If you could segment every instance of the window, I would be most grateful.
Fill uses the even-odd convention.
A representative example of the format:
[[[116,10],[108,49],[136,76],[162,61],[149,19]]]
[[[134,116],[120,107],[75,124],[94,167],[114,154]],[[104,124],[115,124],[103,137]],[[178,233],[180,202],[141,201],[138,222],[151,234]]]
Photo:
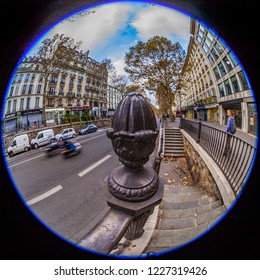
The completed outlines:
[[[15,90],[15,95],[18,95],[19,90],[20,86],[21,85],[17,84]]]
[[[218,83],[219,96],[222,97],[225,95],[224,92],[224,88],[222,83],[220,83],[219,85]]]
[[[222,76],[224,76],[226,73],[226,71],[221,61],[218,65],[218,67]]]
[[[21,98],[20,101],[20,111],[24,110],[24,98]]]
[[[203,31],[199,30],[198,35],[203,38]]]
[[[43,82],[43,77],[45,77],[41,74],[39,78],[39,81],[40,83]]]
[[[217,41],[215,44],[215,47],[219,54],[222,54],[224,50],[223,46],[220,44],[221,43]]]
[[[235,74],[234,76],[233,76],[230,78],[231,80],[233,91],[235,93],[240,91],[239,85]]]
[[[216,48],[212,48],[211,53],[215,61],[216,60],[219,58],[219,55],[215,49]]]
[[[197,35],[197,40],[200,44],[202,42],[202,38],[198,36]]]
[[[11,101],[8,101],[7,108],[7,113],[10,113],[11,105]]]
[[[30,84],[28,90],[28,94],[31,94],[32,92],[33,86],[34,85]]]
[[[35,108],[39,108],[39,104],[40,98],[38,97],[36,97],[35,102]]]
[[[229,70],[227,71],[231,71],[233,68],[231,63],[228,57],[226,55],[223,60],[225,64],[227,69]]]
[[[239,63],[239,61],[235,54],[231,51],[229,54],[229,56],[235,68]]]
[[[13,83],[17,82],[18,80],[18,75],[15,75],[13,78]]]
[[[23,79],[23,74],[20,74],[18,82],[21,82]]]
[[[13,107],[12,111],[15,112],[16,112],[17,100],[14,100],[13,103]]]
[[[210,39],[208,40],[212,42],[214,38],[214,37],[210,31],[207,32],[207,38]]]
[[[66,81],[65,77],[62,77],[60,83],[60,84],[64,85],[65,83],[65,79]]]
[[[74,86],[74,82],[72,78],[69,83],[70,84],[68,85],[73,87]]]
[[[229,80],[225,80],[224,83],[226,94],[227,95],[228,95],[232,94],[232,92]]]
[[[203,33],[205,31],[205,27],[204,26],[200,24],[199,27],[199,28]]]
[[[212,65],[214,63],[214,59],[212,55],[210,53],[208,56],[208,59]]]
[[[37,93],[41,93],[41,87],[43,86],[39,84],[37,87]]]
[[[32,82],[34,82],[35,78],[35,74],[32,74],[31,81]]]
[[[38,139],[44,138],[43,137],[43,133],[42,133],[38,134],[37,140]]]
[[[202,47],[205,52],[206,53],[207,53],[209,49],[207,45],[204,43]]]
[[[25,82],[29,82],[28,81],[30,77],[30,74],[27,74],[25,78]]]
[[[22,94],[25,94],[26,90],[26,87],[28,86],[24,85],[23,84],[22,90]]]
[[[50,80],[50,83],[57,83],[57,77],[56,76],[52,76]]]
[[[10,96],[12,96],[13,95],[14,87],[13,85],[10,90]]]
[[[62,106],[62,99],[58,99],[58,106]]]
[[[242,71],[238,73],[238,75],[240,82],[242,86],[242,90],[248,90],[249,88],[249,86],[245,75],[243,71]]]
[[[27,100],[27,104],[26,109],[29,110],[30,108],[30,97],[28,97]]]
[[[220,79],[220,75],[217,67],[216,66],[213,70],[215,75],[216,80]]]

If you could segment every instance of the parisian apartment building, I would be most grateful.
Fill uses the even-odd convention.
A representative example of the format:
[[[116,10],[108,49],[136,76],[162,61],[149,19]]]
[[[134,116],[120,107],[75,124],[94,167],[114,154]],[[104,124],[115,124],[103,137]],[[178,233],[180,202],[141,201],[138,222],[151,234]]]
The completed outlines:
[[[68,59],[67,57],[58,56],[59,58],[55,63],[47,82],[45,94],[43,93],[45,80],[41,68],[41,62],[35,57],[25,57],[17,68],[10,85],[6,100],[4,116],[4,128],[7,130],[19,125],[29,124],[30,126],[35,123],[41,124],[43,119],[43,110],[45,110],[47,125],[59,124],[62,118],[66,113],[75,114],[83,114],[84,110],[88,110],[91,115],[97,118],[103,118],[107,116],[108,108],[108,72],[104,64],[98,62],[89,56],[89,52],[83,53],[84,52],[75,51],[74,55]],[[114,109],[116,105],[114,98],[112,104]],[[45,102],[42,101],[45,97]]]
[[[107,117],[113,117],[115,110],[120,101],[122,100],[124,96],[124,92],[118,87],[110,85],[108,85],[107,94],[107,104],[108,108]]]
[[[237,127],[243,131],[254,135],[256,134],[257,116],[256,105],[252,89],[245,71],[238,58],[226,42],[210,29],[200,22],[191,18],[190,31],[191,35],[186,58],[185,65],[191,65],[190,77],[188,84],[176,97],[177,109],[183,112],[186,118],[200,119],[203,121],[207,121],[222,125],[226,125],[227,119],[226,113],[228,109],[234,110]]]

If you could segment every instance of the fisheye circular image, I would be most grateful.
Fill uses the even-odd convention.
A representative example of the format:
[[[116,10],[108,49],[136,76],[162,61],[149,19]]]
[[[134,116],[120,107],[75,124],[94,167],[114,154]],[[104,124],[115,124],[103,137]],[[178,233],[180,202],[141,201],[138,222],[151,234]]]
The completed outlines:
[[[232,208],[243,193],[255,161],[258,139],[257,107],[249,77],[239,59],[227,42],[214,31],[214,27],[207,26],[204,22],[167,5],[138,1],[116,1],[86,7],[64,17],[42,34],[20,59],[10,79],[2,106],[2,151],[10,178],[21,199],[35,217],[54,234],[81,249],[92,253],[121,258],[137,258],[161,255],[180,248],[196,240],[216,226]]]

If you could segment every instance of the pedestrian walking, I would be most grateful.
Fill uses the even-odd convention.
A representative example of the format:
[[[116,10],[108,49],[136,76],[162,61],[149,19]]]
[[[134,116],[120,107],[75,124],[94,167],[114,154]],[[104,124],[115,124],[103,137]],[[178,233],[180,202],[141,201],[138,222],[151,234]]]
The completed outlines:
[[[233,135],[236,131],[236,126],[234,117],[234,113],[230,110],[227,110],[227,114],[228,118],[227,122],[226,137],[226,142],[223,156],[230,156],[231,151],[230,142],[231,144],[231,139]]]

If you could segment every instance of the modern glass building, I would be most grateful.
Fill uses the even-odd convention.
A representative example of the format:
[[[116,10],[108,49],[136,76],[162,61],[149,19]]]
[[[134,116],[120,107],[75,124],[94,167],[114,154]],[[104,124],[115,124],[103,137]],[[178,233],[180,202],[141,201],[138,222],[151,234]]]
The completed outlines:
[[[185,90],[182,89],[181,97],[182,95],[181,109],[188,118],[200,118],[201,120],[208,121],[223,125],[226,124],[226,111],[229,109],[234,110],[237,127],[243,131],[255,135],[256,133],[256,124],[257,120],[256,113],[256,106],[252,91],[244,69],[236,55],[223,39],[202,23],[191,18],[190,30],[191,36],[188,49],[186,61],[185,65],[192,64],[192,69],[190,72],[190,80]]]

